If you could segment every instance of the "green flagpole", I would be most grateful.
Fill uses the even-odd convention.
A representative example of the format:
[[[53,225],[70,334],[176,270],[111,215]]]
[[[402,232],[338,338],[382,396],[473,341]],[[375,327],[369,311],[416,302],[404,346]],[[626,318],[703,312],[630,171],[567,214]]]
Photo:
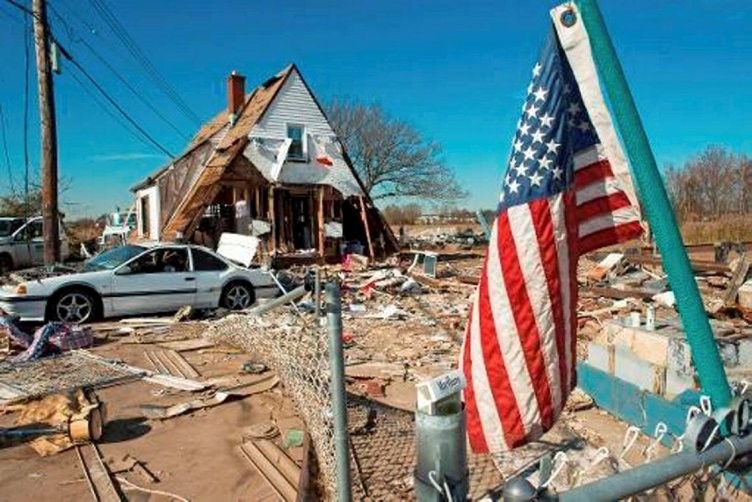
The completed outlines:
[[[731,398],[731,392],[725,372],[678,227],[677,223],[634,101],[596,0],[575,0],[589,37],[595,61],[603,84],[605,88],[629,159],[643,209],[661,255],[664,269],[675,296],[678,310],[691,350],[692,358],[703,393],[710,397],[714,407],[728,406]]]

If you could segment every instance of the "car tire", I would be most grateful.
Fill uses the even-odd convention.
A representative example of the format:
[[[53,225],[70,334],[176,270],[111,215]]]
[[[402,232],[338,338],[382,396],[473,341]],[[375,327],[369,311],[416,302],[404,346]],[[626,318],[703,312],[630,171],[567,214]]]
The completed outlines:
[[[221,294],[219,307],[234,311],[241,310],[251,307],[255,302],[255,291],[253,287],[250,283],[243,281],[233,281],[225,286]]]
[[[79,324],[98,320],[101,314],[101,309],[99,300],[92,292],[79,288],[75,288],[62,291],[58,293],[48,302],[47,315],[48,320],[75,324]]]
[[[6,275],[10,273],[14,268],[13,260],[10,255],[6,254],[2,254],[0,257],[0,275]]]

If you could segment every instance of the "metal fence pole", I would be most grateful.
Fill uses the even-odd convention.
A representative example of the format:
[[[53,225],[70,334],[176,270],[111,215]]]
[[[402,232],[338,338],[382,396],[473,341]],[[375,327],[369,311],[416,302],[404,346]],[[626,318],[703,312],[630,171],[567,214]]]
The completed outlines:
[[[320,268],[317,264],[315,270],[314,298],[315,304],[315,308],[316,322],[319,322],[320,316],[321,292],[321,281]]]
[[[340,287],[335,283],[327,283],[325,287],[326,299],[327,325],[329,336],[329,345],[331,372],[331,385],[332,407],[334,427],[333,433],[335,446],[336,468],[337,496],[337,502],[349,502],[351,498],[351,488],[349,446],[349,437],[348,433],[343,350]]]

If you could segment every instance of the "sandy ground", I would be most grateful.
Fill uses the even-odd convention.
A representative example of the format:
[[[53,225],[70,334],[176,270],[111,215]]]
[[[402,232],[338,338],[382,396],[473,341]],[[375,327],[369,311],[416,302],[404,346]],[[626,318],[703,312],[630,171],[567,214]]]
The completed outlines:
[[[302,422],[296,418],[290,402],[284,398],[279,387],[264,393],[162,421],[144,419],[138,410],[141,404],[170,404],[191,399],[191,394],[140,381],[98,390],[97,395],[107,405],[108,419],[104,435],[99,445],[102,456],[109,465],[116,465],[127,454],[140,460],[159,478],[159,482],[151,485],[133,473],[120,474],[138,485],[170,492],[192,500],[276,500],[276,496],[237,450],[245,427],[274,420],[283,432],[288,428],[302,428]],[[26,444],[0,449],[0,500],[85,500],[91,498],[74,449],[47,457],[41,457]],[[236,374],[248,356],[186,352],[185,356],[204,378]],[[141,346],[109,343],[94,350],[98,354],[121,358],[134,365],[149,368]],[[155,497],[128,491],[129,500],[167,500],[163,497]],[[292,458],[302,459],[302,448],[290,452]]]

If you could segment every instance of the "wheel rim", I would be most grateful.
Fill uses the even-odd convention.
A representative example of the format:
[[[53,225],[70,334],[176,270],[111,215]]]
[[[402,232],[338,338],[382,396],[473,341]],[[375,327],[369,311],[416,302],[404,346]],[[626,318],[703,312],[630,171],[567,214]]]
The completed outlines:
[[[240,285],[235,285],[230,288],[226,295],[226,301],[225,301],[227,308],[234,310],[238,310],[246,308],[250,305],[251,295],[247,287]]]
[[[86,321],[91,315],[92,311],[92,304],[88,297],[80,293],[68,293],[59,300],[56,307],[57,316],[61,321],[73,323],[78,323]]]

